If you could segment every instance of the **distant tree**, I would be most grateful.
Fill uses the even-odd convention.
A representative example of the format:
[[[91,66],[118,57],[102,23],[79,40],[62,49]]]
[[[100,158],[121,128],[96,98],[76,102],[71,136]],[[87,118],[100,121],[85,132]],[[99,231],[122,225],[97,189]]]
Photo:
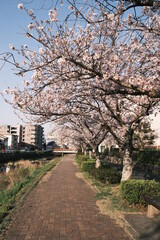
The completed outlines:
[[[152,130],[150,122],[147,120],[145,120],[141,122],[137,127],[133,135],[133,147],[137,149],[143,149],[154,144],[155,140],[156,137],[155,132],[156,131]]]

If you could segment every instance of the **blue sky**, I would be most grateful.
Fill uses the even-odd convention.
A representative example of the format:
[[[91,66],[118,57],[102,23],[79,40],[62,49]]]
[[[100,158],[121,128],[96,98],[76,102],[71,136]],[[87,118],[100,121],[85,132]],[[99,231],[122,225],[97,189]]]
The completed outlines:
[[[10,51],[9,44],[12,44],[17,47],[26,43],[26,39],[24,36],[24,30],[22,29],[27,29],[27,27],[30,22],[30,20],[23,10],[18,10],[17,5],[22,1],[16,0],[1,0],[0,7],[0,34],[1,32],[0,41],[0,53]],[[6,65],[0,70],[0,92],[9,87],[11,88],[18,84],[22,82],[22,78],[16,76],[12,66],[8,64],[4,64]],[[22,122],[15,114],[11,106],[4,101],[0,94],[0,124],[18,124]],[[35,9],[41,8],[44,0],[34,0],[32,6],[31,4],[25,5],[30,9],[34,9],[39,18],[48,18],[48,8],[50,4],[45,6],[46,10],[41,9],[37,10]],[[68,10],[68,6],[66,7],[59,7],[60,13],[60,19],[62,19],[65,15]],[[46,125],[44,130],[48,131],[48,125]],[[26,0],[23,2],[31,2]],[[52,1],[48,0],[47,3]],[[2,64],[0,61],[0,67]]]
[[[25,30],[30,22],[29,17],[25,14],[23,10],[18,10],[17,5],[22,1],[16,0],[0,0],[0,34],[1,32],[0,39],[0,53],[10,51],[9,44],[11,43],[17,47],[26,43],[26,39],[23,34]],[[21,78],[16,76],[14,71],[12,70],[13,66],[6,64],[0,71],[0,93],[6,88],[15,86],[23,80]],[[0,95],[0,124],[18,124],[23,122],[15,115],[13,110],[11,106],[5,102]],[[43,0],[33,0],[34,6],[30,4],[27,8],[33,8],[39,18],[45,19],[48,15],[48,7],[50,6],[45,6],[47,10],[40,9],[39,11],[34,9],[41,8]],[[66,14],[68,10],[68,6],[59,7],[60,12],[59,13],[59,19],[63,19]],[[153,124],[154,129],[160,129],[160,116],[158,115]],[[49,125],[45,125],[45,131],[48,131]],[[51,0],[47,0],[46,2],[52,2]],[[25,0],[25,2],[30,2],[29,0]]]
[[[15,0],[1,0],[0,15],[0,30],[1,34],[0,41],[0,53],[5,52],[10,50],[9,45],[11,42],[16,43],[20,43],[20,38],[23,37],[18,34],[19,31],[20,33],[20,25],[25,23],[26,20],[23,15],[22,12],[18,11],[17,6],[17,5],[19,1]],[[4,101],[0,95],[0,124],[15,124],[20,122],[20,121],[15,115],[13,112],[12,108],[6,103]],[[2,91],[9,86],[13,86],[17,81],[18,83],[18,78],[16,77],[11,69],[12,67],[8,64],[0,70],[0,91]]]

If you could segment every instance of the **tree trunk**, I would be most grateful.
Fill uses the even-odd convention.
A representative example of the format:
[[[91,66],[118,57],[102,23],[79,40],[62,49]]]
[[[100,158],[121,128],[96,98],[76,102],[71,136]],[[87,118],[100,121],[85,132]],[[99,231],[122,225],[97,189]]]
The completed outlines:
[[[101,166],[99,155],[98,147],[94,147],[96,148],[93,148],[93,156],[96,160],[96,164],[95,167],[98,168]]]
[[[123,158],[123,168],[121,181],[125,181],[131,178],[132,174],[132,167],[133,169],[132,164],[132,159],[131,154],[128,148],[126,148],[124,149]]]
[[[92,156],[92,152],[93,151],[89,150],[89,157],[91,160]]]
[[[96,155],[96,163],[95,167],[98,168],[101,166],[100,160],[98,155],[97,157]]]
[[[81,146],[81,150],[83,154],[84,152],[85,151],[83,146]]]
[[[133,130],[130,125],[130,127],[127,129],[125,137],[125,141],[121,149],[123,149],[122,152],[123,168],[122,172],[122,176],[121,181],[125,181],[131,178],[132,174],[132,168],[133,170],[132,161],[132,153],[133,149],[132,142],[134,130]]]

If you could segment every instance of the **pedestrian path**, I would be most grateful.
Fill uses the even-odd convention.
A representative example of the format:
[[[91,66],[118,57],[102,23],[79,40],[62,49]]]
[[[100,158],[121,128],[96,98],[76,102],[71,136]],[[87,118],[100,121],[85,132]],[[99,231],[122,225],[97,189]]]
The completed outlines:
[[[77,168],[73,163],[74,155],[63,156],[63,159],[56,168],[46,175],[34,190],[30,194],[23,205],[16,214],[7,231],[4,237],[5,240],[90,240],[129,240],[131,239],[120,226],[115,223],[115,221],[100,213],[99,209],[96,204],[94,192],[84,180],[76,177]]]

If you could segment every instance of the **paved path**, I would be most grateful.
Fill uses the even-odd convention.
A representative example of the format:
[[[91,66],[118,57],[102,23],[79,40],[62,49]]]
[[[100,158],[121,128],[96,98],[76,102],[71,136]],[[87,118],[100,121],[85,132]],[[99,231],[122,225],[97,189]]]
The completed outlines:
[[[130,237],[125,233],[123,229],[116,224],[115,221],[100,213],[95,201],[95,194],[92,189],[88,186],[84,180],[76,177],[77,167],[72,162],[74,156],[65,156],[56,169],[51,171],[51,174],[47,174],[38,185],[30,194],[16,215],[4,237],[5,240],[79,240],[130,240]]]

